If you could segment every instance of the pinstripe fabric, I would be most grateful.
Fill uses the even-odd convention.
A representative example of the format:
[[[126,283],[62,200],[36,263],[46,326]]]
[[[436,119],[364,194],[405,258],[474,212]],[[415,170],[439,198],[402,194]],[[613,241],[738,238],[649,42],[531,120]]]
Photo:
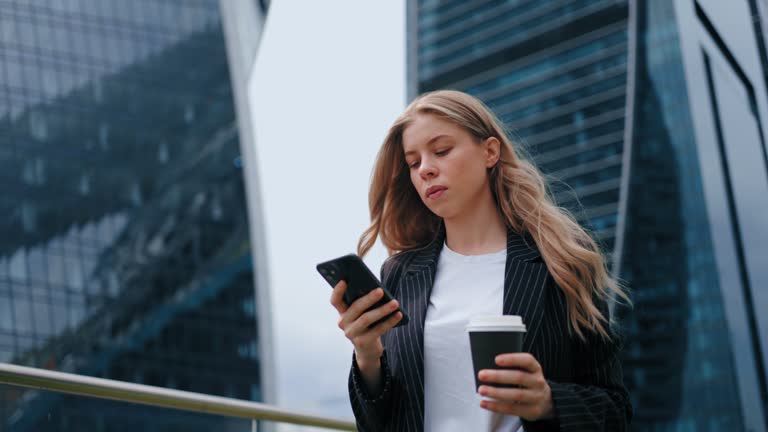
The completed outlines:
[[[550,421],[524,422],[526,432],[549,431],[624,431],[632,414],[618,358],[618,344],[593,335],[583,342],[568,331],[566,301],[562,292],[554,283],[533,241],[524,239],[510,229],[507,241],[507,257],[505,269],[503,314],[522,316],[528,328],[523,347],[524,351],[532,353],[540,363],[551,388],[556,417]],[[439,254],[445,239],[445,232],[442,228],[435,240],[424,248],[399,254],[388,259],[382,268],[382,283],[398,300],[411,319],[410,324],[390,330],[383,338],[385,352],[382,358],[383,390],[377,395],[368,394],[353,356],[349,382],[350,400],[360,431],[422,431],[424,423],[423,332],[427,306],[434,280]],[[607,305],[598,302],[598,307],[607,315]]]

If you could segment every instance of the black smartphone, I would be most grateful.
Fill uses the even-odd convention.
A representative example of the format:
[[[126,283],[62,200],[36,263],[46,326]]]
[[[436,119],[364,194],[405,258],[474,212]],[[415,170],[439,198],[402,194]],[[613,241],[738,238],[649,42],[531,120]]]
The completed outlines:
[[[383,297],[375,304],[366,310],[366,312],[379,307],[389,302],[394,298],[358,256],[354,254],[349,254],[338,258],[318,264],[317,269],[323,278],[328,282],[331,287],[335,287],[341,280],[345,280],[348,286],[343,299],[347,305],[351,305],[354,301],[370,292],[376,288],[381,287],[384,293]],[[372,327],[382,322],[398,311],[402,314],[402,319],[394,326],[396,327],[407,324],[409,320],[408,316],[399,305],[397,310],[368,327]]]

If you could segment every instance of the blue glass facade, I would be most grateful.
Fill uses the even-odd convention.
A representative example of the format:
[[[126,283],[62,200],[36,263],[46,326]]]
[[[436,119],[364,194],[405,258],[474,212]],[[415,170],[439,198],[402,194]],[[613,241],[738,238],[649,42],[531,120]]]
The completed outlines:
[[[633,290],[634,309],[620,311],[627,342],[624,351],[625,380],[632,391],[632,399],[637,413],[635,422],[637,430],[744,430],[734,368],[732,346],[725,320],[723,301],[706,210],[695,137],[690,133],[692,126],[674,10],[670,2],[641,2],[638,8],[637,53],[634,131],[629,182],[627,220],[621,267],[622,276]]]
[[[573,210],[584,224],[592,229],[606,251],[612,251],[615,237],[621,172],[627,68],[627,3],[612,1],[518,1],[450,2],[424,1],[419,3],[418,36],[419,92],[448,87],[469,92],[486,102],[510,128],[538,164],[553,180],[553,192],[560,204]]]
[[[69,0],[52,3],[43,1],[7,1],[0,3],[0,173],[3,190],[0,206],[0,361],[127,381],[259,401],[261,397],[256,310],[244,188],[230,77],[217,0],[141,0],[135,1]],[[29,391],[0,385],[0,431],[224,430],[247,422]]]
[[[616,308],[625,340],[623,355],[625,378],[635,410],[633,431],[668,431],[763,430],[764,426],[749,415],[742,386],[754,386],[765,408],[765,372],[761,367],[761,342],[754,316],[761,310],[749,294],[756,289],[743,255],[758,256],[737,244],[743,286],[724,284],[720,273],[723,251],[716,250],[712,233],[732,228],[712,221],[710,195],[706,195],[700,154],[702,147],[695,134],[680,37],[679,2],[666,1],[490,0],[481,1],[419,0],[412,4],[410,20],[416,41],[410,56],[416,93],[449,87],[473,93],[493,108],[532,159],[550,177],[556,202],[570,209],[601,244],[617,272],[630,289],[635,308]],[[750,325],[749,335],[732,333],[741,325],[729,325],[725,305],[732,290],[744,290],[745,305],[738,310]],[[751,131],[739,126],[732,108],[712,110],[731,119],[731,153],[753,140]],[[745,375],[738,370],[739,356],[749,353],[753,371]],[[744,105],[751,121],[758,117],[754,93]],[[749,201],[746,187],[728,185],[737,200]],[[741,94],[723,86],[721,91],[741,103]],[[758,119],[754,140],[765,147]],[[694,18],[702,11],[697,1],[688,5]],[[752,213],[733,210],[733,221]],[[749,237],[749,233],[734,230],[734,238]],[[737,344],[747,342],[753,349],[740,350]],[[756,377],[756,383],[745,383],[744,376]]]

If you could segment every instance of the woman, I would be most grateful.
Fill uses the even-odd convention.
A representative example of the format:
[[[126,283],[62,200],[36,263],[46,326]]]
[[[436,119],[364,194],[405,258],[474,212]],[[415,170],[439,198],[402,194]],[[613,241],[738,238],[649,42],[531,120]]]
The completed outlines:
[[[358,254],[363,257],[379,236],[391,255],[382,266],[381,281],[397,300],[365,313],[383,294],[378,289],[348,306],[341,300],[347,285],[342,281],[335,287],[330,301],[340,314],[339,326],[355,347],[348,389],[360,431],[421,431],[501,430],[510,431],[625,431],[632,414],[617,354],[618,345],[611,328],[607,301],[612,295],[627,299],[619,284],[609,274],[598,246],[568,213],[552,204],[541,173],[530,163],[520,158],[496,117],[475,97],[456,91],[438,91],[416,98],[392,126],[377,157],[369,197],[372,223],[360,239]],[[518,385],[514,388],[483,385],[475,389],[468,339],[463,327],[473,315],[521,315],[527,327],[522,353],[502,354],[495,359],[500,369],[479,371],[483,382]],[[393,328],[402,316],[398,313],[373,328],[368,326],[393,312],[399,304],[410,316],[410,324]]]

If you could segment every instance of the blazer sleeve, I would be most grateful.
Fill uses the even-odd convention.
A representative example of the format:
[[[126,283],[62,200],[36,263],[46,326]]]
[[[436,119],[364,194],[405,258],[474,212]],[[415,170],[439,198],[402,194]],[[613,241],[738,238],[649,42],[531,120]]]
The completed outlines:
[[[358,368],[354,353],[353,354],[352,367],[350,372],[348,385],[351,404],[359,432],[380,431],[385,430],[392,408],[393,379],[388,364],[386,350],[381,359],[381,369],[383,386],[378,394],[373,394],[369,393],[366,387],[361,374]]]
[[[585,341],[577,339],[574,351],[574,379],[570,382],[549,382],[556,417],[548,421],[533,422],[523,421],[526,432],[560,431],[565,432],[598,431],[613,432],[627,431],[633,413],[628,393],[623,383],[623,373],[619,357],[620,341],[617,335],[609,328],[609,338],[605,339],[597,333],[589,333]],[[609,317],[608,305],[603,301],[595,301],[604,316]]]
[[[360,432],[377,431],[385,430],[393,408],[393,396],[397,382],[396,377],[394,377],[389,366],[386,337],[381,339],[385,349],[381,358],[382,388],[378,394],[370,394],[366,386],[357,364],[354,352],[353,353],[352,364],[349,376],[348,387],[352,409],[357,423],[357,427]],[[402,269],[397,260],[390,258],[382,265],[381,274],[382,284],[396,296],[392,290],[393,286],[392,281],[398,278]]]

